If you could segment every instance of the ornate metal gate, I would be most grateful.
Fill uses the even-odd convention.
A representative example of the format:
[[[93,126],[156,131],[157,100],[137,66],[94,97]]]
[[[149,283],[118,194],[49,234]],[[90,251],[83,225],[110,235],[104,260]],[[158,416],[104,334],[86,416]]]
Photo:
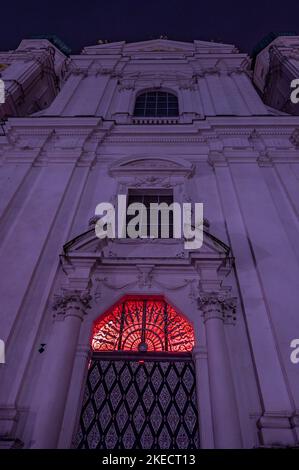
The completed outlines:
[[[190,353],[181,353],[175,357],[170,353],[163,353],[157,354],[148,352],[144,354],[138,353],[103,353],[95,353],[90,364],[78,430],[73,447],[82,448],[113,449],[192,449],[199,448],[199,436],[194,367]]]

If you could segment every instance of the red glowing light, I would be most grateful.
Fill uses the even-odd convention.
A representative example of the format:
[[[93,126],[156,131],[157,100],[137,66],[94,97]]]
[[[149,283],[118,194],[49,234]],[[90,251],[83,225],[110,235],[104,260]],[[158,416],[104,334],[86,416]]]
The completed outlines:
[[[118,304],[110,310],[99,320],[95,323],[92,340],[92,349],[95,351],[114,351],[118,350],[129,351],[138,351],[142,352],[151,351],[186,352],[192,350],[194,343],[194,332],[191,324],[170,305],[161,299],[138,297],[130,300],[126,300]]]

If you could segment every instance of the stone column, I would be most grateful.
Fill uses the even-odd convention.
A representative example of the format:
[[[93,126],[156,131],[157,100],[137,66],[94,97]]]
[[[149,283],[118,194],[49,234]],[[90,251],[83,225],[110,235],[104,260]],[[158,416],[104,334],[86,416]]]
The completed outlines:
[[[73,291],[57,297],[53,307],[55,312],[54,317],[54,322],[51,336],[45,352],[46,356],[41,373],[37,399],[39,403],[33,435],[32,448],[56,448],[61,428],[68,391],[72,373],[75,354],[78,341],[81,323],[88,307],[91,296],[87,293],[82,293],[77,291]]]
[[[208,356],[208,365],[211,401],[214,441],[215,448],[242,448],[241,432],[232,376],[224,328],[224,323],[234,319],[235,309],[235,298],[230,298],[226,296],[222,296],[218,293],[211,292],[202,294],[199,298],[199,307],[202,311],[206,332]]]

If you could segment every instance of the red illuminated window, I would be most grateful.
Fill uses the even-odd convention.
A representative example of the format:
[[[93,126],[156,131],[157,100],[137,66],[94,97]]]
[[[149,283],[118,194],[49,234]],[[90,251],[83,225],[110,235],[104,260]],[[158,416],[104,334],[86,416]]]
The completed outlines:
[[[155,351],[186,352],[191,351],[194,345],[194,334],[192,325],[170,305],[162,299],[150,298],[139,298],[125,299],[110,310],[99,320],[95,323],[93,332],[92,343],[92,349],[96,351]]]

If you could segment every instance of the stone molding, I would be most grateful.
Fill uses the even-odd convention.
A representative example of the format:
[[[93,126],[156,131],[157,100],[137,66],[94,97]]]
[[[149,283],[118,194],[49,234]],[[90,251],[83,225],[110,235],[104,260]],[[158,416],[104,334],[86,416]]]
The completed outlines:
[[[143,144],[147,143],[160,144],[181,143],[199,145],[197,161],[208,160],[214,166],[242,162],[255,162],[263,167],[278,163],[298,162],[298,132],[296,128],[297,120],[299,126],[299,118],[292,116],[282,116],[285,125],[277,126],[273,117],[269,117],[260,119],[260,123],[253,123],[251,118],[238,118],[235,125],[223,118],[210,118],[205,122],[205,129],[197,122],[189,126],[160,126],[159,135],[155,135],[150,131],[151,126],[142,126],[142,135],[136,127],[132,136],[132,129],[128,132],[127,126],[118,133],[113,132],[113,123],[109,121],[103,121],[99,118],[44,118],[37,123],[37,119],[27,118],[18,119],[10,118],[4,126],[5,133],[1,142],[1,149],[5,150],[5,162],[14,163],[50,164],[60,162],[86,164],[90,164],[95,158],[99,159],[101,144]],[[238,146],[233,139],[230,145],[228,138],[243,140]],[[219,141],[217,149],[213,143],[215,139]],[[118,172],[125,171],[125,168],[120,168]],[[86,158],[87,148],[89,153]]]
[[[188,279],[186,278],[176,284],[168,284],[160,280],[156,279],[156,276],[154,272],[156,265],[151,265],[139,264],[141,265],[136,265],[137,273],[131,273],[132,277],[129,281],[119,284],[111,281],[108,276],[95,277],[94,282],[95,286],[94,291],[94,298],[96,303],[104,297],[103,288],[107,288],[114,291],[119,291],[133,287],[133,286],[137,286],[141,289],[145,288],[153,292],[156,288],[160,288],[167,292],[180,290],[189,288],[187,295],[191,302],[195,302],[196,296],[196,279]]]
[[[228,293],[216,292],[202,292],[198,298],[198,308],[202,311],[202,315],[205,322],[211,319],[218,319],[222,320],[226,324],[235,324],[236,320],[236,314],[237,298],[229,295]]]

